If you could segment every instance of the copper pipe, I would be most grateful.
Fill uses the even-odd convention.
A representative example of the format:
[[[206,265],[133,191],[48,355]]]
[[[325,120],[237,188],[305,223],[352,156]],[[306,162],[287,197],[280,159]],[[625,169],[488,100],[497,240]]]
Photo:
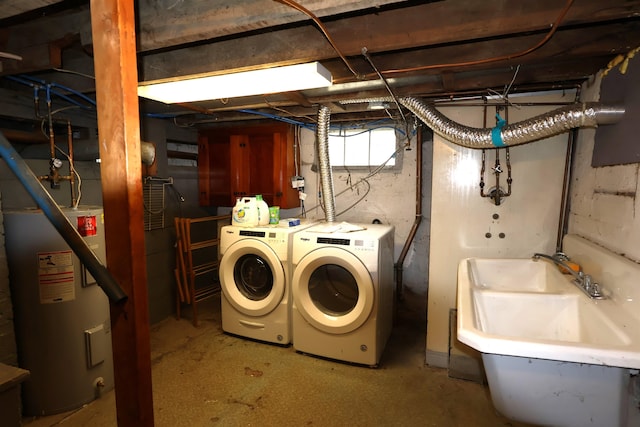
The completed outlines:
[[[20,156],[6,138],[0,132],[0,155],[5,161],[10,170],[14,173],[25,189],[45,215],[93,276],[112,303],[122,303],[128,298],[116,280],[96,256],[82,236],[78,232],[76,228],[64,214],[54,199],[44,188],[27,164]]]
[[[360,80],[362,78],[360,74],[356,72],[339,48],[329,33],[326,28],[317,16],[300,4],[293,0],[274,0],[288,6],[305,14],[316,24],[332,47],[347,67],[356,78]]]
[[[419,123],[416,138],[417,151],[416,156],[416,200],[415,217],[414,222],[401,252],[395,265],[396,277],[396,298],[398,301],[402,299],[403,293],[403,266],[406,256],[418,230],[419,226],[422,221],[422,147],[423,141],[422,134],[424,126]]]
[[[544,38],[534,45],[522,51],[510,54],[477,60],[456,63],[444,64],[436,64],[403,69],[388,70],[381,72],[386,75],[389,75],[434,69],[438,69],[456,67],[464,67],[496,62],[513,59],[528,55],[546,44],[553,36],[563,21],[574,0],[567,0],[559,15],[551,26],[549,31]],[[367,75],[366,78],[372,78],[375,76]]]

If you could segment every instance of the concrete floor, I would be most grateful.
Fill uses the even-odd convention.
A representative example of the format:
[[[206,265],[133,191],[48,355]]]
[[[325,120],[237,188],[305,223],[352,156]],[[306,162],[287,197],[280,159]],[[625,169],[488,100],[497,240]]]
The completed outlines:
[[[219,295],[198,305],[201,322],[196,329],[187,317],[180,320],[169,318],[152,327],[151,336],[154,412],[155,425],[159,427],[204,426],[449,426],[474,427],[525,426],[501,417],[492,406],[488,389],[481,384],[448,377],[446,370],[427,367],[424,363],[425,337],[425,304],[417,299],[400,304],[394,330],[377,369],[331,361],[297,353],[292,347],[283,347],[256,342],[225,334],[221,328],[220,304]],[[28,427],[59,426],[82,426],[103,427],[116,425],[115,395],[112,390],[99,399],[75,411],[45,417],[24,419],[22,423]]]

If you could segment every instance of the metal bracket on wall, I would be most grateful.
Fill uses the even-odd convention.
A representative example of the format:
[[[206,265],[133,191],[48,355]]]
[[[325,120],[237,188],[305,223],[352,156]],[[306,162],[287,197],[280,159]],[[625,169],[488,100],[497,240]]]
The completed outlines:
[[[156,229],[161,229],[165,227],[165,219],[164,215],[165,209],[165,185],[173,185],[173,178],[145,177],[143,185],[144,219],[144,229],[148,231]]]

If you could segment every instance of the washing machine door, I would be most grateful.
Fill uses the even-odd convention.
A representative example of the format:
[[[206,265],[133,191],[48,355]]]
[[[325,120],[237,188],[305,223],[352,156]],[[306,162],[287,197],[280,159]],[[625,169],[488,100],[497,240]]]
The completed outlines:
[[[352,253],[338,247],[323,247],[310,252],[302,258],[295,268],[292,279],[292,292],[296,308],[306,321],[316,328],[327,333],[340,334],[352,332],[361,326],[369,317],[373,309],[375,296],[374,287],[371,276],[363,263]]]
[[[220,262],[219,273],[222,292],[229,302],[237,311],[250,316],[263,316],[274,310],[280,304],[285,292],[285,274],[283,266],[276,254],[266,243],[255,239],[243,239],[231,245],[225,252]]]

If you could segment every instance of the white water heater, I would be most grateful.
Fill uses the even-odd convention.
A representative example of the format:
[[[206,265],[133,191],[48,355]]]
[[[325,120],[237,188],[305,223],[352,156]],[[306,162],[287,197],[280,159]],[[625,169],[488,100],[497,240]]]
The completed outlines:
[[[4,227],[20,367],[30,371],[30,378],[22,384],[23,414],[28,415],[48,415],[75,409],[93,400],[103,392],[113,388],[113,364],[109,306],[108,298],[59,233],[39,209],[4,211]],[[100,207],[62,208],[62,210],[102,262],[106,263],[103,211]]]

